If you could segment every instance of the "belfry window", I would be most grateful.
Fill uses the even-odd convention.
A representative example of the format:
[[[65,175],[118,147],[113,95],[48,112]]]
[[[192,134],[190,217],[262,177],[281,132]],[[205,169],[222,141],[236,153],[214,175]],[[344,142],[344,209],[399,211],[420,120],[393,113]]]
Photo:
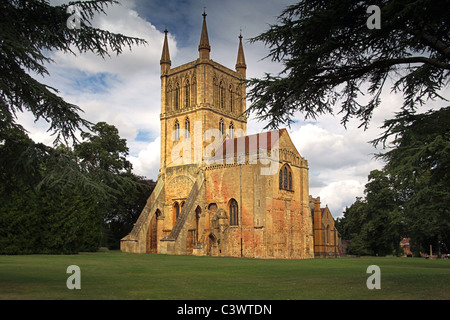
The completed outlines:
[[[220,119],[219,124],[219,130],[223,136],[224,133],[224,124],[223,119]]]
[[[284,190],[293,191],[292,186],[292,171],[288,164],[286,164],[280,169],[279,174],[279,188],[280,190]]]
[[[232,86],[230,86],[229,89],[230,105],[230,112],[233,112],[233,98],[234,100]]]
[[[220,82],[219,89],[219,100],[220,108],[224,109],[225,99],[225,93],[223,85],[223,82]]]
[[[219,103],[219,89],[218,85],[217,80],[215,77],[213,80],[213,103],[215,107],[218,107]]]
[[[196,105],[197,103],[197,86],[196,79],[195,76],[192,80],[191,91],[192,101],[192,105]]]
[[[180,139],[180,128],[178,120],[176,120],[174,126],[174,134],[173,132],[174,141],[179,141]]]
[[[190,138],[190,121],[188,117],[186,117],[185,122],[185,132],[186,138]]]
[[[229,128],[229,138],[232,138],[230,139],[234,138],[234,126],[233,122],[231,122]]]
[[[190,105],[190,84],[188,80],[187,79],[185,86],[185,107],[189,107]]]
[[[175,98],[174,96],[175,101],[174,102],[175,110],[178,110],[180,107],[180,87],[178,83],[176,84],[175,93]]]
[[[230,226],[235,226],[239,225],[239,220],[238,205],[237,201],[235,199],[231,199],[230,201],[229,208]]]

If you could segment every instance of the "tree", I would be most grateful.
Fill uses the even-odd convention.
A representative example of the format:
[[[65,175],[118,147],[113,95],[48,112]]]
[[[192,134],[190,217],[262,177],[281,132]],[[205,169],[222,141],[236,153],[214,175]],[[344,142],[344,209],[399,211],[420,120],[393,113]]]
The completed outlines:
[[[69,29],[66,23],[69,17],[67,10],[68,5],[51,6],[47,0],[9,0],[0,2],[0,131],[12,126],[24,130],[14,122],[17,112],[29,111],[33,114],[36,120],[43,118],[51,124],[49,129],[56,137],[55,142],[68,141],[77,141],[75,134],[77,130],[89,129],[90,123],[79,116],[81,108],[66,101],[61,97],[57,95],[57,89],[48,86],[34,79],[28,72],[33,72],[42,76],[49,75],[45,64],[53,61],[48,57],[48,53],[56,50],[71,54],[90,52],[96,53],[99,57],[104,58],[109,55],[109,50],[120,55],[123,46],[127,46],[131,49],[132,44],[145,44],[144,40],[108,32],[91,26],[90,21],[96,13],[105,13],[104,8],[118,2],[113,0],[78,1],[71,3],[80,9],[81,17],[80,29]]]
[[[385,121],[383,128],[387,131],[372,142],[374,145],[385,144],[390,140],[388,151],[379,154],[378,157],[386,162],[385,170],[392,178],[393,186],[401,199],[405,222],[408,228],[408,235],[411,239],[412,246],[416,253],[428,251],[429,245],[433,245],[435,252],[448,252],[450,248],[450,217],[449,213],[450,195],[450,107],[434,111],[430,111],[424,114],[416,114],[405,111],[398,114],[395,119]]]
[[[403,234],[403,219],[395,191],[392,187],[392,182],[389,176],[384,171],[376,170],[372,170],[368,177],[368,182],[365,187],[365,198],[357,198],[355,202],[348,208],[344,212],[343,218],[339,219],[337,227],[343,238],[352,241],[348,248],[349,254],[366,255],[373,255],[400,254],[399,244]]]
[[[92,126],[92,133],[81,133],[84,141],[74,146],[74,154],[81,169],[98,185],[102,187],[97,201],[102,222],[102,246],[118,249],[120,239],[130,232],[154,187],[154,183],[132,174],[132,164],[126,159],[129,150],[125,139],[120,138],[117,128],[104,122],[100,122]]]
[[[365,185],[365,191],[367,207],[366,223],[364,227],[367,231],[367,243],[369,247],[374,254],[379,254],[384,255],[393,253],[400,254],[399,245],[405,230],[402,230],[403,220],[397,197],[397,191],[393,188],[391,178],[385,171],[373,170],[368,177],[369,182]]]
[[[77,177],[81,175],[78,167],[73,159],[73,152],[67,147],[53,148],[35,143],[23,132],[14,127],[3,132],[4,142],[0,146],[0,199],[0,250],[0,254],[62,253],[71,254],[84,250],[96,250],[99,244],[101,232],[101,217],[98,213],[98,193],[89,191],[73,181],[65,181],[61,184],[54,182],[46,184],[41,183],[54,170],[53,165],[55,159],[64,158],[56,162],[60,165],[64,163],[70,164],[65,170],[74,170],[70,177]],[[83,179],[91,179],[84,175]]]
[[[268,121],[267,127],[277,128],[282,124],[291,124],[295,112],[300,111],[309,119],[325,113],[333,113],[333,106],[339,103],[344,126],[352,116],[358,118],[363,126],[367,126],[370,121],[373,111],[381,102],[380,96],[387,79],[391,77],[396,80],[392,88],[394,92],[403,92],[404,98],[403,110],[412,111],[429,99],[441,98],[438,91],[448,85],[450,70],[450,25],[447,12],[450,8],[450,1],[416,0],[365,0],[361,1],[347,0],[305,0],[286,8],[278,18],[278,24],[270,26],[269,30],[252,39],[252,42],[261,41],[271,49],[267,58],[282,63],[284,68],[278,75],[266,74],[263,79],[250,79],[248,82],[250,89],[248,96],[251,102],[248,112],[254,112],[259,120]],[[370,5],[377,5],[380,9],[381,29],[368,29],[367,22],[369,16],[367,10]],[[363,103],[358,99],[363,93],[370,97],[367,103]],[[364,93],[364,83],[367,87]]]
[[[116,128],[101,121],[93,126],[93,134],[83,134],[84,141],[72,148],[62,145],[54,148],[34,143],[23,131],[12,128],[5,133],[5,141],[0,148],[0,190],[0,254],[61,253],[72,254],[82,251],[95,251],[100,246],[118,248],[120,239],[130,232],[155,184],[131,173],[132,166],[126,159],[128,152],[125,139],[121,139]],[[15,157],[15,165],[9,169],[10,163]]]

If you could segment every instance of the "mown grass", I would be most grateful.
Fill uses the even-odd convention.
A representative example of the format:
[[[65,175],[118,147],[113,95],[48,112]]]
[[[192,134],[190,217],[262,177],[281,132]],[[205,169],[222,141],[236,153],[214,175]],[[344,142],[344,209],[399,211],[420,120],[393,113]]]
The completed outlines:
[[[0,256],[0,299],[106,299],[201,300],[271,300],[324,299],[450,299],[450,260],[427,260],[416,258],[353,258],[298,260],[269,260],[217,257],[178,256],[122,253],[117,251],[92,253],[81,253],[77,255],[60,255]],[[81,270],[81,290],[68,290],[65,282],[69,276],[66,272],[68,265],[78,265]],[[367,278],[371,275],[366,272],[368,265],[379,265],[381,272],[381,290],[369,290],[366,285]]]

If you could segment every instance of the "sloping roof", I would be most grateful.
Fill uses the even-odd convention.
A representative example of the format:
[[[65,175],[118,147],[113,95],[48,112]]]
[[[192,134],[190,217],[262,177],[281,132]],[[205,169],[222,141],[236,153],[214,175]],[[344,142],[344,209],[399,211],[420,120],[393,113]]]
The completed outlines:
[[[239,137],[234,138],[230,139],[226,139],[223,143],[217,150],[215,154],[215,158],[221,158],[225,156],[230,156],[235,154],[239,154],[243,152],[248,153],[256,152],[260,149],[271,151],[276,144],[280,137],[287,129],[281,129],[277,130]]]

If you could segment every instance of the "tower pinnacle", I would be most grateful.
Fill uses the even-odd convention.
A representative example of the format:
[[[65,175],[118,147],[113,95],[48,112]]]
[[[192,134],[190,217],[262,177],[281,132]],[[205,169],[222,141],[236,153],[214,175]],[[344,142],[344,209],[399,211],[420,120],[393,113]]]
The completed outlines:
[[[171,63],[169,49],[168,44],[168,40],[167,36],[168,32],[167,27],[164,32],[165,32],[165,36],[164,40],[163,49],[160,62],[161,68],[161,73],[162,73],[170,69]]]
[[[206,18],[207,14],[204,10],[203,17],[203,24],[201,34],[200,43],[198,48],[199,52],[199,55],[201,59],[209,59],[210,57],[210,53],[211,47],[210,47],[208,35],[206,22]]]
[[[247,66],[246,65],[244,52],[242,42],[242,34],[240,34],[239,37],[239,43],[237,60],[236,65],[236,71],[238,71],[245,79],[246,74],[246,70]]]

